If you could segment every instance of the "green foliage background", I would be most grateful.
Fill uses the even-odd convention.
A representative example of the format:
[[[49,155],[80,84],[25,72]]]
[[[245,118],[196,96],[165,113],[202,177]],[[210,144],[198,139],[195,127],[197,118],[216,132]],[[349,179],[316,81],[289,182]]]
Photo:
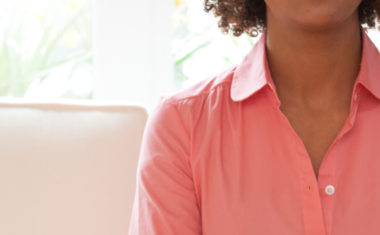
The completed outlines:
[[[37,11],[33,5],[33,1],[7,1],[1,5],[0,14],[0,96],[7,96],[22,97],[25,93],[30,85],[35,79],[39,79],[40,84],[53,70],[63,66],[68,66],[71,68],[70,75],[67,79],[71,79],[71,75],[81,66],[87,63],[92,63],[91,13],[90,12],[89,1],[50,0],[44,10]]]

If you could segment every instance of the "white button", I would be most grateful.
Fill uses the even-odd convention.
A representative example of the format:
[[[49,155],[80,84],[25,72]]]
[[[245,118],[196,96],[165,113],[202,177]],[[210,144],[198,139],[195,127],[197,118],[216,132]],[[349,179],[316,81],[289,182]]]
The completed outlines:
[[[329,186],[326,186],[325,190],[326,194],[330,195],[334,194],[335,190],[335,188],[331,185],[327,185]]]
[[[357,97],[357,95],[355,91],[354,96],[354,100],[356,103]]]

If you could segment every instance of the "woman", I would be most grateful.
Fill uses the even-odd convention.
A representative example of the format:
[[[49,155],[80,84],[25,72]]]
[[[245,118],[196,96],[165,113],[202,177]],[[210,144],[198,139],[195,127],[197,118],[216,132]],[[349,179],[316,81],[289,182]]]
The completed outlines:
[[[205,10],[214,12],[215,16],[221,16],[220,25],[223,32],[232,30],[236,37],[245,32],[255,37],[254,32],[262,31],[262,35],[252,49],[239,64],[179,92],[161,97],[149,119],[145,130],[138,169],[136,192],[129,235],[362,235],[380,234],[380,54],[361,24],[373,27],[380,11],[380,2],[375,0],[242,0],[213,2],[206,0]]]

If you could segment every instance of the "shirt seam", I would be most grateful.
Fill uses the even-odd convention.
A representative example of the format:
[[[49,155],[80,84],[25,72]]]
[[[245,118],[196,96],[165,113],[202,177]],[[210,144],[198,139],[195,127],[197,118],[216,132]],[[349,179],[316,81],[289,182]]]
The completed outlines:
[[[186,130],[190,144],[192,142],[191,140],[191,136],[186,129],[186,126],[185,126],[182,118],[179,111],[178,110],[177,105],[173,103],[171,99],[169,99],[171,98],[167,99],[169,103],[173,106],[177,114],[180,119],[180,121],[184,130]],[[189,158],[187,159],[189,167],[190,166],[191,168],[191,164],[189,166],[190,160],[191,153],[192,151],[190,147],[189,149]],[[192,178],[193,180],[193,175]]]
[[[171,100],[172,104],[176,104],[181,101],[188,99],[197,98],[195,97],[201,96],[207,94],[211,92],[215,89],[222,85],[224,85],[226,83],[232,83],[232,81],[224,81],[226,82],[222,82],[217,85],[206,92],[203,92],[203,93],[191,96],[179,99],[176,99],[175,101],[171,99],[172,97],[168,98]]]
[[[200,202],[198,198],[196,187],[194,180],[194,176],[193,171],[191,159],[192,159],[193,151],[193,137],[192,133],[193,133],[192,127],[191,126],[188,134],[189,138],[189,155],[187,161],[188,161],[187,164],[189,168],[191,176],[192,184],[193,184],[193,188],[196,200],[197,200],[197,205],[199,213],[200,219],[200,225],[202,229],[202,215]],[[169,98],[168,97],[168,102],[174,107],[180,119],[182,125],[185,130],[186,130],[186,127],[181,116],[177,106],[178,103],[174,104],[172,100]]]

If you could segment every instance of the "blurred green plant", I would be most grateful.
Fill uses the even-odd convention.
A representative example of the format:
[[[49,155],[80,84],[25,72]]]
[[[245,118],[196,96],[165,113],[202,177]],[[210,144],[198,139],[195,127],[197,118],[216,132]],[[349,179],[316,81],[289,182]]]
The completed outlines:
[[[174,62],[175,75],[175,79],[179,81],[183,81],[191,79],[185,75],[182,71],[182,65],[188,60],[194,56],[195,54],[203,49],[213,42],[214,38],[207,40],[204,37],[205,33],[212,27],[216,27],[216,24],[211,24],[201,33],[196,33],[192,32],[186,28],[182,36],[183,39],[181,44],[178,47],[178,49],[174,49],[175,53],[174,54],[175,61]],[[231,34],[229,34],[229,37],[240,53],[241,58],[244,58],[245,54],[239,50],[239,38],[235,37]],[[244,34],[251,47],[255,44],[252,38],[246,34]],[[222,58],[233,66],[235,64],[227,57]],[[194,45],[194,41],[202,41]]]
[[[38,9],[34,4],[38,1],[14,1],[9,0],[1,6],[0,17],[0,96],[6,96],[23,97],[31,83],[37,79],[39,84],[45,80],[52,71],[63,66],[68,66],[71,70],[67,79],[70,80],[76,69],[85,64],[92,63],[92,44],[91,29],[90,8],[87,1],[59,0],[52,0],[43,8]]]
[[[218,27],[218,20],[216,17],[213,22],[204,28],[203,32],[197,33],[191,31],[188,27],[189,19],[187,13],[188,10],[186,1],[175,0],[175,8],[173,14],[174,39],[180,43],[173,45],[174,66],[175,74],[175,80],[179,81],[183,81],[191,79],[183,73],[183,65],[193,57],[199,52],[206,49],[218,36],[215,32],[210,34],[211,30],[212,30]],[[241,59],[243,59],[247,51],[243,52],[239,46],[240,40],[246,39],[251,47],[255,44],[253,39],[249,36],[245,34],[239,38],[234,36],[229,32],[229,37],[231,41],[236,47],[240,55]],[[223,57],[221,59],[229,63],[229,64],[234,65],[233,58]],[[211,40],[209,35],[213,35]],[[205,35],[208,35],[208,40],[207,38]],[[245,36],[245,38],[243,39],[241,38]]]
[[[206,47],[213,41],[213,39],[209,40],[205,40],[203,36],[205,34],[201,33],[194,33],[185,28],[185,32],[182,35],[182,42],[175,51],[174,55],[175,57],[174,65],[175,73],[175,79],[179,81],[182,81],[190,79],[182,72],[182,67],[183,63],[195,55],[197,52]],[[201,42],[201,43],[196,44],[195,46],[191,46],[192,41],[199,40],[200,38]],[[211,26],[207,27],[205,31],[209,30],[209,28],[214,25],[209,25]],[[184,51],[187,50],[184,54],[183,50]]]

